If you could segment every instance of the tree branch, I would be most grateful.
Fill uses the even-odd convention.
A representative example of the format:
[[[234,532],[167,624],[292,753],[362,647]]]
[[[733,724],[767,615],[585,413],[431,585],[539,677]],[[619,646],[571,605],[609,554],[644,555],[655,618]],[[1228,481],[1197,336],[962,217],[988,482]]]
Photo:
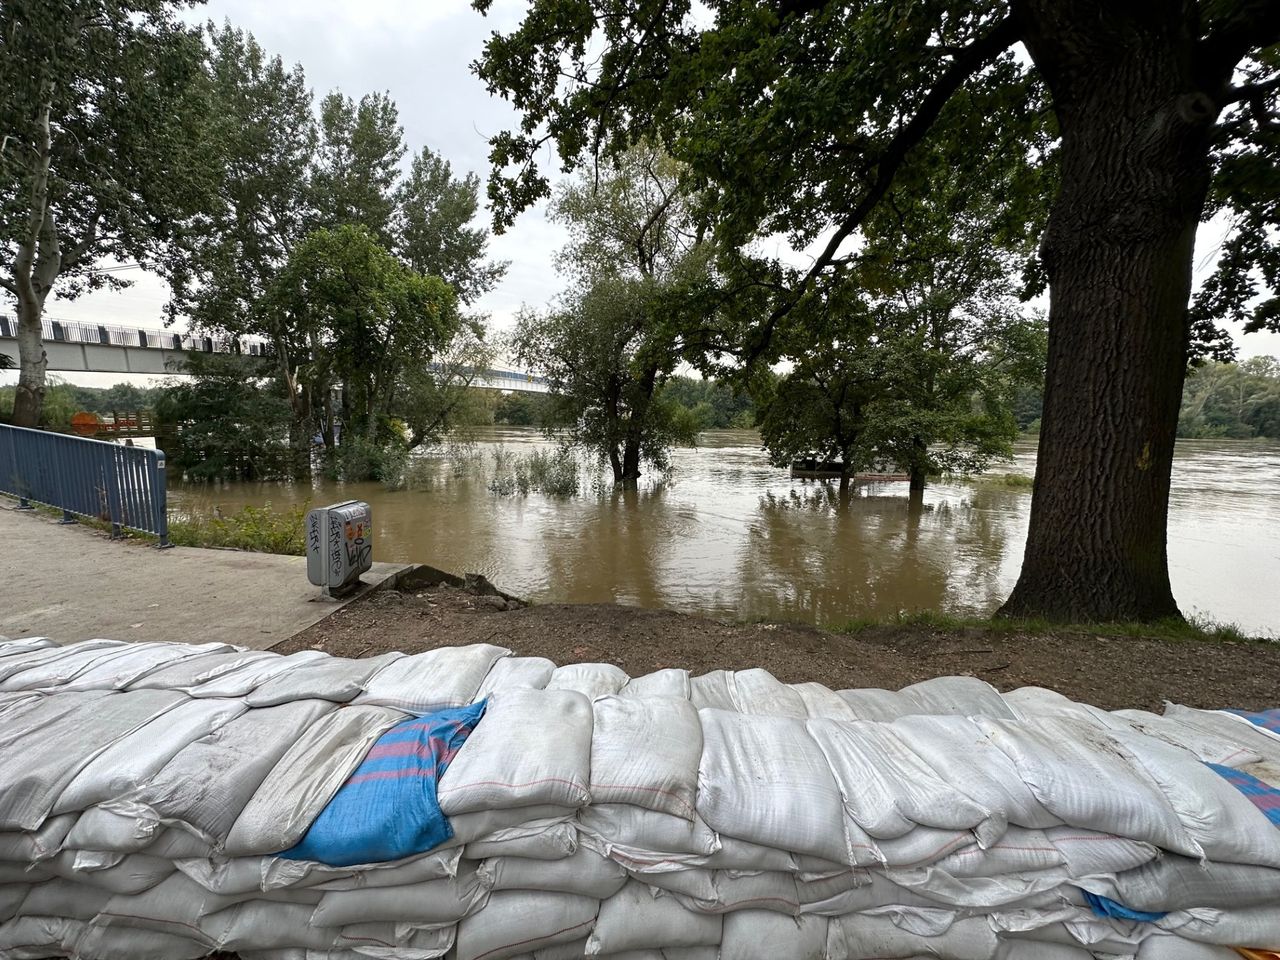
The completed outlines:
[[[922,100],[913,116],[900,127],[887,146],[876,168],[876,178],[868,191],[843,220],[826,246],[788,299],[775,308],[765,323],[758,341],[747,353],[748,363],[755,361],[767,350],[777,323],[794,308],[820,273],[832,263],[840,246],[861,225],[887,193],[898,170],[913,147],[923,140],[950,98],[966,80],[1019,40],[1019,32],[1015,18],[1008,16],[1001,20],[985,35],[973,41],[956,56],[952,63]]]
[[[1280,42],[1280,4],[1272,0],[1237,0],[1230,15],[1221,19],[1198,45],[1200,54],[1198,59],[1206,65],[1212,76],[1223,78],[1222,82],[1229,83],[1231,74],[1237,64],[1252,50],[1259,50]]]

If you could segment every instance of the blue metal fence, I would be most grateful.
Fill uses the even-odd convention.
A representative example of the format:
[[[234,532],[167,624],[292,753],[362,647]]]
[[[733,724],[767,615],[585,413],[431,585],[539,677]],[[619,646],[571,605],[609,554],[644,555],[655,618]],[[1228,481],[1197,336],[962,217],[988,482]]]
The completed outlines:
[[[63,522],[74,522],[76,515],[110,521],[113,537],[121,536],[123,527],[158,535],[162,547],[168,546],[167,503],[165,456],[161,451],[0,424],[0,491],[19,498],[20,507],[29,507],[29,500],[63,510]]]

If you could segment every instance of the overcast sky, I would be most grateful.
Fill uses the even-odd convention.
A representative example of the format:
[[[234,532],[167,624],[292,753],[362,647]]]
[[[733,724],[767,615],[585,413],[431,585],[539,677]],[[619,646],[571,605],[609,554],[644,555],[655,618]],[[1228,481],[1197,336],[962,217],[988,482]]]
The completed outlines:
[[[189,20],[226,20],[253,33],[268,52],[301,64],[317,98],[335,88],[355,98],[372,91],[387,91],[397,103],[410,154],[427,144],[450,161],[456,174],[471,172],[487,177],[487,137],[514,124],[515,114],[503,100],[491,98],[470,69],[491,31],[514,27],[526,6],[525,0],[496,0],[487,18],[473,11],[468,0],[278,0],[212,0],[188,13]],[[492,256],[512,262],[505,279],[480,304],[498,329],[508,327],[521,304],[544,305],[560,290],[552,264],[552,254],[564,241],[563,229],[546,221],[542,208],[524,213],[508,233],[491,241]],[[47,313],[54,318],[159,327],[166,294],[162,282],[139,272],[128,273],[137,283],[121,293],[102,292],[71,302],[51,298]],[[1207,225],[1200,233],[1196,262],[1198,277],[1210,272],[1221,231]],[[1254,335],[1238,338],[1242,357],[1264,354],[1280,355],[1280,335]],[[117,381],[116,375],[67,376],[93,386]],[[0,383],[14,377],[0,374]]]

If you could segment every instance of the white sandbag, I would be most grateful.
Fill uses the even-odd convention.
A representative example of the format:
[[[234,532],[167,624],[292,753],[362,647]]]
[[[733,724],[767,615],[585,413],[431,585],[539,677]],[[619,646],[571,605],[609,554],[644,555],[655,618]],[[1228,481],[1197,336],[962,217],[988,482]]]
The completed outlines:
[[[266,707],[301,699],[320,699],[347,704],[363,692],[365,683],[375,674],[389,664],[403,657],[402,653],[394,652],[366,659],[352,659],[327,656],[297,664],[263,682],[245,696],[246,703],[251,707]]]
[[[1045,894],[1055,895],[1066,880],[1065,872],[1059,867],[1040,871],[987,877],[958,878],[934,866],[910,869],[886,869],[886,874],[895,884],[922,895],[936,904],[967,913],[988,913],[998,910],[1020,907]]]
[[[199,937],[197,930],[192,932],[192,937],[135,929],[124,929],[93,924],[82,924],[68,930],[63,942],[64,949],[71,956],[101,960],[193,960],[210,954],[211,944]]]
[[[279,655],[264,651],[248,651],[242,648],[233,647],[228,650],[217,652],[203,652],[166,666],[160,667],[128,685],[126,689],[167,689],[187,691],[222,674],[256,662],[265,661],[279,661]]]
[[[675,668],[665,668],[637,677],[632,677],[619,692],[619,696],[630,699],[653,697],[673,697],[686,700],[690,699],[691,689],[689,670]]]
[[[495,662],[510,655],[511,650],[487,644],[475,644],[461,647],[444,647],[401,658],[385,666],[366,682],[364,692],[354,700],[355,704],[387,706],[415,715],[422,715],[440,710],[469,704]]]
[[[20,912],[21,908],[32,888],[32,884],[11,882],[0,884],[0,925],[11,919]]]
[[[1061,819],[1048,811],[1022,779],[1014,762],[970,719],[958,716],[934,716],[916,715],[892,721],[891,728],[899,741],[937,773],[940,778],[968,797],[982,809],[993,811],[993,820],[1002,813],[1009,823],[1028,828],[1046,828],[1062,824]]]
[[[590,802],[592,718],[590,701],[578,691],[513,689],[493,696],[484,717],[462,746],[438,783],[437,797],[446,816],[494,808],[498,809],[545,804],[580,807]]]
[[[1104,874],[1114,874],[1133,869],[1157,858],[1161,854],[1153,845],[1123,837],[1063,826],[1048,829],[1044,834],[1050,843],[1061,853],[1068,876],[1077,879]]]
[[[1068,859],[1051,840],[1045,831],[1010,826],[999,841],[984,848],[975,843],[954,851],[936,862],[936,869],[958,878],[993,877],[1012,874],[1020,874],[1065,867]],[[1068,828],[1079,834],[1087,833]]]
[[[1115,900],[1133,909],[1154,912],[1180,910],[1200,907],[1231,908],[1280,904],[1280,871],[1269,867],[1218,863],[1168,855],[1137,868],[1121,872],[1111,876],[1100,876],[1080,881],[1083,888]]]
[[[471,813],[451,815],[448,819],[453,832],[453,838],[441,846],[449,848],[480,841],[493,842],[530,838],[541,834],[556,824],[572,820],[576,813],[576,808],[547,804],[505,809],[489,809]]]
[[[628,681],[628,676],[621,668],[609,663],[577,663],[557,667],[546,686],[547,690],[571,690],[579,692],[589,699],[616,694]]]
[[[1185,749],[1202,761],[1227,766],[1236,767],[1261,761],[1265,758],[1236,739],[1230,739],[1198,728],[1170,717],[1139,710],[1121,710],[1113,712],[1113,716],[1125,720],[1135,731]]]
[[[53,876],[53,874],[38,866],[34,866],[24,863],[0,861],[0,886],[7,884],[23,884],[38,883]]]
[[[918,826],[950,830],[972,830],[986,842],[995,842],[1004,831],[1006,823],[1003,812],[980,807],[934,771],[894,734],[893,725],[864,721],[847,722],[817,719],[808,722],[807,730],[822,751],[840,789],[846,815],[874,838],[897,838]]]
[[[722,919],[719,915],[701,914],[688,910],[674,897],[655,896],[648,886],[637,881],[629,881],[619,892],[601,902],[597,921],[587,939],[586,952],[588,956],[604,955],[639,949],[712,945],[721,943]]]
[[[350,706],[328,713],[302,732],[271,770],[235,820],[223,848],[226,857],[258,855],[283,851],[298,843],[342,785],[363,760],[379,737],[405,717],[401,712],[382,707]]]
[[[92,640],[53,649],[47,655],[35,655],[24,659],[8,658],[0,662],[0,689],[7,691],[52,690],[72,679],[82,670],[103,658],[118,654],[129,647],[123,641]]]
[[[694,706],[700,710],[707,708],[733,711],[737,709],[730,686],[730,672],[723,670],[717,670],[690,679],[690,699]]]
[[[59,878],[37,884],[31,888],[18,913],[28,916],[63,916],[71,920],[92,920],[111,900],[111,892],[86,886],[68,879]]]
[[[310,700],[249,711],[180,751],[147,783],[103,805],[108,810],[149,820],[151,815],[186,824],[216,845],[223,843],[239,815],[275,765],[299,736],[335,706],[329,702]],[[217,784],[217,790],[208,789],[209,784]]]
[[[73,822],[64,842],[65,847],[74,850],[109,851],[123,853],[138,852],[150,846],[156,839],[162,828],[159,818],[152,812],[147,816],[116,813],[101,806],[95,806],[84,811],[77,817],[73,814],[67,815]]]
[[[732,672],[728,679],[730,694],[737,712],[751,715],[785,717],[803,719],[808,716],[804,701],[797,692],[764,669],[756,668]]]
[[[80,707],[63,714],[38,730],[0,748],[0,781],[6,788],[0,792],[0,829],[34,830],[40,826],[65,788],[81,769],[100,751],[172,709],[185,700],[180,693],[164,691],[142,691],[135,693],[116,693],[96,698],[92,693],[69,695],[86,698]]]
[[[483,911],[465,918],[458,923],[455,946],[456,960],[503,960],[543,948],[580,940],[595,923],[599,903],[596,899],[560,893],[521,891],[493,892]]]
[[[390,960],[433,960],[446,955],[454,944],[455,926],[451,925],[440,928],[408,928],[398,925],[392,928],[394,946],[384,940],[388,924],[355,924],[342,928],[336,940],[337,948],[325,952],[323,960],[365,960],[371,958]],[[315,952],[308,954],[308,960],[316,960]]]
[[[760,909],[795,917],[801,913],[802,900],[798,891],[798,883],[795,874],[775,871],[740,871],[710,870],[710,891],[691,890],[685,893],[672,889],[683,906],[696,912],[727,915],[738,911]],[[642,878],[652,886],[660,886],[661,881],[680,876],[682,874],[662,874]],[[682,871],[681,873],[693,873],[702,871]]]
[[[592,804],[578,812],[579,843],[602,855],[616,860],[629,870],[640,872],[664,872],[704,863],[706,858],[721,848],[721,838],[699,817],[692,821],[626,804]]]
[[[59,689],[69,691],[95,689],[120,691],[158,669],[204,653],[229,651],[233,649],[230,645],[219,643],[192,644],[178,643],[146,643],[129,645],[111,656],[102,658],[78,673],[74,678],[62,684]]]
[[[89,691],[82,693],[40,695],[9,694],[14,698],[5,711],[4,722],[0,729],[0,758],[9,750],[18,748],[27,738],[41,733],[62,718],[83,709],[91,703],[102,702],[121,695],[102,691]]]
[[[481,860],[497,857],[515,857],[540,861],[556,861],[572,856],[578,848],[578,832],[575,824],[570,820],[556,819],[540,831],[497,839],[480,839],[466,844],[465,857],[471,860]]]
[[[1204,851],[1186,830],[1164,794],[1140,764],[1101,729],[1070,719],[1046,718],[1017,722],[977,718],[973,721],[1014,762],[1020,776],[1043,807],[1069,825],[1146,841],[1184,855],[1199,857]]]
[[[44,862],[43,867],[57,876],[91,887],[108,891],[114,894],[129,896],[140,894],[154,887],[175,873],[176,869],[172,861],[139,853],[126,856],[116,865],[106,869],[89,871],[75,869],[75,852],[65,851],[56,857]]]
[[[892,882],[883,872],[872,870],[865,876],[866,882],[859,882],[828,893],[826,898],[810,899],[811,893],[806,884],[799,884],[797,888],[802,900],[801,914],[836,917],[852,914],[859,914],[889,906],[895,906],[925,909],[938,909],[939,903],[933,899]],[[815,888],[812,893],[820,892]]]
[[[825,960],[829,920],[825,917],[805,916],[796,918],[772,911],[744,909],[725,915],[719,955],[720,960]]]
[[[1108,737],[1135,758],[1157,784],[1177,814],[1187,832],[1209,860],[1280,867],[1280,830],[1275,829],[1264,813],[1233,785],[1186,750],[1132,731],[1111,731]]]
[[[942,676],[925,680],[903,688],[899,694],[914,702],[917,708],[915,712],[932,715],[982,716],[1005,719],[1017,719],[999,692],[990,684],[975,677],[965,676]]]
[[[808,718],[822,718],[838,720],[855,720],[859,718],[846,701],[828,687],[816,682],[807,682],[789,685],[802,699]]]
[[[1231,947],[1197,942],[1170,935],[1154,935],[1145,939],[1140,946],[1136,955],[1136,960],[1240,960],[1241,955]]]
[[[1170,703],[1165,706],[1165,717],[1198,730],[1227,739],[1273,763],[1280,763],[1280,737],[1236,714],[1224,711],[1200,710]]]
[[[53,857],[60,852],[69,833],[76,823],[76,815],[64,815],[49,818],[35,832],[0,832],[0,860],[25,864],[35,864]]]
[[[626,873],[620,865],[584,847],[569,857],[555,861],[538,860],[516,857],[498,857],[484,861],[478,868],[492,890],[541,890],[574,894],[602,899],[611,896],[619,890],[626,881]]]
[[[495,661],[474,695],[472,702],[477,702],[498,691],[514,688],[545,689],[557,666],[551,660],[541,657],[522,657],[510,656]]]
[[[219,672],[214,676],[192,687],[188,694],[193,697],[220,697],[225,698],[246,697],[274,678],[303,669],[310,665],[332,661],[330,657],[321,651],[306,650],[283,656],[275,654],[245,662],[239,666]]]
[[[218,854],[212,844],[198,836],[183,825],[179,824],[171,827],[161,827],[150,844],[144,848],[149,855],[176,861],[185,858],[211,858]]]
[[[79,929],[83,926],[76,921],[61,918],[29,916],[25,915],[0,923],[0,956],[8,960],[40,960],[65,953],[63,946],[64,935],[72,928]]]
[[[942,960],[990,960],[997,955],[998,943],[995,935],[984,917],[958,919],[943,933],[929,937],[903,928],[904,917],[862,913],[833,918],[829,925],[827,951],[828,957],[873,958],[884,960],[926,957]]]
[[[0,658],[12,656],[23,656],[54,648],[58,645],[49,638],[41,637],[29,637],[27,638],[0,638]]]
[[[1153,922],[1157,926],[1186,939],[1227,946],[1250,946],[1269,950],[1280,944],[1280,910],[1271,905],[1232,909],[1199,908],[1191,911],[1177,911]]]
[[[200,925],[202,931],[226,951],[237,952],[242,949],[268,950],[298,947],[326,952],[338,944],[341,935],[339,931],[310,925],[309,920],[314,908],[308,905],[282,904],[256,900],[237,905],[204,918]],[[393,926],[385,923],[382,942],[393,947],[396,940]]]
[[[836,862],[853,863],[845,829],[842,797],[821,750],[806,731],[805,721],[779,717],[751,717],[719,710],[706,709],[699,712],[703,727],[704,745],[699,772],[698,811],[707,824],[718,833],[793,852],[823,857]]]
[[[479,874],[474,866],[463,866],[456,877],[406,885],[325,892],[310,921],[313,926],[335,927],[364,922],[384,922],[420,925],[451,924],[480,909],[489,894],[488,876]]]
[[[974,834],[964,830],[950,830],[928,827],[919,827],[900,837],[871,841],[871,862],[897,868],[910,868],[931,865],[959,850],[978,844]],[[861,840],[855,833],[856,825],[846,824],[850,835],[850,844],[856,863],[865,866],[870,864],[862,854],[865,842],[871,838],[865,834]]]
[[[918,712],[918,705],[898,692],[875,688],[836,691],[838,695],[847,703],[858,719],[886,722]]]
[[[699,765],[702,749],[702,730],[697,711],[687,699],[654,696],[641,698],[601,697],[592,704],[594,717],[590,770],[592,803],[627,803],[689,819],[694,818]]]
[[[335,867],[312,861],[288,860],[276,857],[251,857],[228,860],[191,859],[174,861],[177,868],[210,891],[224,895],[279,891],[286,889],[341,890],[408,885],[457,876],[461,851],[455,848],[450,850],[437,850],[402,860],[346,867]]]
[[[245,712],[243,701],[181,701],[172,709],[107,747],[74,776],[60,794],[53,807],[53,814],[81,811],[111,798],[117,797],[151,778],[182,749],[196,740],[213,732]]]
[[[719,848],[701,860],[701,865],[720,870],[761,870],[793,872],[797,869],[795,857],[786,851],[753,843],[729,836],[718,836]]]

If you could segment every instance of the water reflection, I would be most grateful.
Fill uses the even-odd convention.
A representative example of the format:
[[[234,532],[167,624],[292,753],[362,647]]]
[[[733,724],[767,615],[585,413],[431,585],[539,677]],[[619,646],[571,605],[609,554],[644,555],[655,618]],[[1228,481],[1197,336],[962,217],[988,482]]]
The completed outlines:
[[[842,493],[835,485],[795,480],[769,465],[753,432],[705,433],[700,449],[676,451],[670,477],[626,492],[584,482],[584,495],[570,499],[498,496],[487,488],[497,448],[524,454],[547,443],[533,430],[497,429],[477,446],[479,458],[437,453],[422,464],[418,489],[389,491],[375,484],[247,485],[218,488],[177,487],[174,499],[232,510],[243,504],[325,502],[358,497],[374,506],[377,560],[426,562],[449,570],[481,572],[513,592],[541,601],[612,602],[675,608],[721,616],[794,619],[825,624],[924,608],[979,614],[994,610],[1015,581],[1025,538],[1030,492],[997,484],[937,484],[927,489],[922,504],[910,505],[904,484],[864,485]],[[1235,622],[1256,633],[1280,629],[1274,594],[1280,571],[1280,444],[1179,443],[1170,518],[1170,564],[1176,593],[1185,610]],[[1032,472],[1034,447],[1023,443],[1009,472]]]

